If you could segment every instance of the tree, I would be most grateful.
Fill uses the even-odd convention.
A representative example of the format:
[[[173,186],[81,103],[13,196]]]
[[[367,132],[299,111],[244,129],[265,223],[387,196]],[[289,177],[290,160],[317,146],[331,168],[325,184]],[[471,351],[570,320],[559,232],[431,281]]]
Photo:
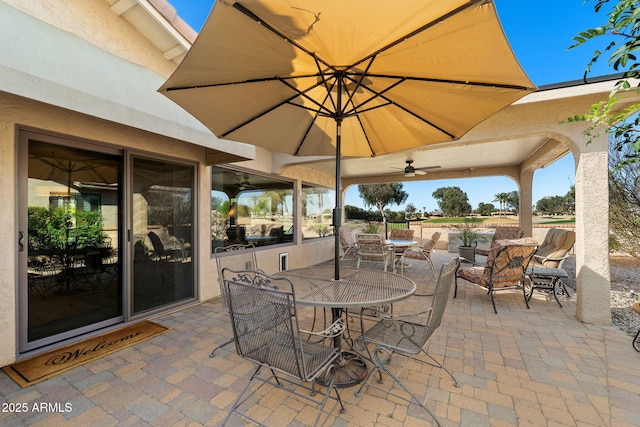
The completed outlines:
[[[609,95],[609,99],[592,105],[588,113],[571,117],[568,121],[586,121],[591,124],[584,133],[590,142],[604,131],[613,136],[616,144],[614,148],[625,156],[618,156],[618,165],[622,165],[627,163],[640,162],[640,113],[640,103],[636,103],[620,110],[617,105],[620,99],[616,96],[620,91],[631,89],[631,79],[640,79],[640,63],[637,59],[636,52],[640,51],[640,7],[637,0],[617,0],[607,15],[608,19],[604,25],[581,32],[574,38],[575,44],[568,48],[571,49],[584,44],[591,40],[607,37],[613,39],[603,51],[596,50],[586,68],[585,79],[591,67],[605,52],[609,54],[608,64],[616,71],[622,72],[622,77],[616,84]],[[594,10],[599,13],[606,4],[611,0],[595,0]],[[623,146],[630,146],[631,150],[622,150]],[[640,83],[635,90],[640,94]]]
[[[474,211],[478,214],[484,216],[489,216],[495,210],[495,206],[492,204],[486,204],[482,202],[478,203],[478,208]]]
[[[571,185],[571,186],[569,190],[564,197],[565,197],[566,213],[572,215],[575,213],[575,185]]]
[[[506,202],[506,206],[510,208],[516,212],[517,214],[519,211],[519,192],[517,191],[512,191],[507,194],[509,195],[508,196]]]
[[[500,205],[500,216],[502,216],[502,214],[505,210],[505,206],[508,200],[509,200],[510,194],[505,192],[500,192],[502,193],[498,193],[493,197],[495,197],[494,202],[498,202]]]
[[[458,187],[442,187],[435,190],[432,195],[437,201],[439,206],[442,211],[444,216],[455,217],[465,216],[471,213],[471,207],[469,203],[467,194]]]
[[[416,212],[417,210],[415,206],[411,203],[410,203],[406,205],[405,210],[406,213],[409,218],[412,218]]]
[[[550,215],[555,215],[567,213],[566,197],[557,195],[556,196],[544,197],[536,203],[536,211],[541,214]]]
[[[610,149],[609,200],[610,226],[615,240],[613,246],[617,250],[628,254],[636,258],[640,258],[640,162],[628,163],[616,168],[621,158],[627,157],[628,153]],[[611,148],[620,145],[613,142]],[[628,145],[625,150],[633,150]]]
[[[388,205],[405,203],[409,195],[403,189],[403,183],[386,183],[384,184],[376,184],[358,185],[359,194],[366,206],[373,206],[377,207],[382,216],[383,223],[386,223],[386,219],[384,213],[384,208]]]

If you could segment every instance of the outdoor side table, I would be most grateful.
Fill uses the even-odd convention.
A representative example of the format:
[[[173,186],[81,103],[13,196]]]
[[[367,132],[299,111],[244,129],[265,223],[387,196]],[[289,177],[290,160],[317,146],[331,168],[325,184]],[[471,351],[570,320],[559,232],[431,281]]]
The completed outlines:
[[[391,304],[411,296],[416,290],[416,284],[411,280],[401,275],[381,270],[362,268],[340,268],[340,280],[334,280],[334,266],[313,266],[304,268],[279,272],[275,276],[288,278],[293,283],[296,303],[302,305],[331,308],[333,321],[341,317],[344,309]],[[342,388],[358,384],[365,378],[367,371],[366,363],[359,355],[343,351],[343,357],[339,358],[336,368],[335,385]],[[334,345],[338,348],[342,348],[342,336],[337,336],[334,340]]]
[[[567,273],[564,269],[558,268],[528,267],[525,274],[530,277],[532,284],[531,291],[527,297],[528,302],[531,298],[534,290],[540,290],[552,294],[559,306],[563,307],[558,297],[558,293],[570,298],[570,295],[563,282],[562,279],[568,279],[569,277]]]

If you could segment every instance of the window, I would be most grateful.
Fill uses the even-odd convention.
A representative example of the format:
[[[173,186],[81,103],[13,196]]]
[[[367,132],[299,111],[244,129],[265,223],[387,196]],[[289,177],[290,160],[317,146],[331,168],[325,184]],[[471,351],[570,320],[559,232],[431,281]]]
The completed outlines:
[[[328,188],[302,184],[302,211],[303,219],[302,223],[303,239],[309,239],[318,238],[333,235],[334,231],[332,224],[332,214],[335,203],[335,190]]]
[[[211,212],[211,228],[212,250],[216,247],[236,243],[253,243],[257,246],[264,246],[277,244],[293,241],[294,217],[294,186],[292,182],[246,172],[239,171],[217,167],[212,167]]]

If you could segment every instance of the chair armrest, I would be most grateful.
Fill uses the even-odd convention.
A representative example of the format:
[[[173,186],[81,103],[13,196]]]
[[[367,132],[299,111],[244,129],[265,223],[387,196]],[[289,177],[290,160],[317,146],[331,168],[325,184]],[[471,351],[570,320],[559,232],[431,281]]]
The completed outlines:
[[[534,258],[538,260],[542,260],[542,262],[547,261],[561,261],[570,258],[571,256],[568,252],[565,256],[557,258],[548,257],[544,257],[539,255],[535,255],[534,253]]]
[[[430,313],[434,308],[430,307],[424,311],[405,313],[391,313],[375,312],[376,317],[382,320],[396,320],[401,319],[410,318]],[[361,313],[367,308],[362,308]],[[421,296],[423,295],[418,295],[414,294],[414,296]]]
[[[467,259],[463,257],[460,256],[456,258],[460,261],[458,262],[464,262],[472,264],[475,266],[483,267],[487,267],[486,264],[480,263],[470,260]]]
[[[344,333],[345,327],[344,323],[341,318],[337,320],[324,330],[315,332],[301,329],[300,328],[299,332],[309,335],[315,336],[319,336],[325,338],[333,338],[340,335]]]

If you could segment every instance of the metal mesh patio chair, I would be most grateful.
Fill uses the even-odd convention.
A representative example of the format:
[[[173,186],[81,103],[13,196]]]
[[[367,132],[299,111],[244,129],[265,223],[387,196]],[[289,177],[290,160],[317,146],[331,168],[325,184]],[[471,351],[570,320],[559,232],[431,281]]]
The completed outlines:
[[[526,270],[537,248],[536,242],[530,238],[525,238],[514,240],[502,240],[494,242],[492,250],[487,258],[486,264],[482,265],[471,261],[472,266],[457,268],[454,293],[454,299],[457,295],[458,278],[461,278],[488,291],[494,310],[497,315],[494,295],[496,291],[522,289],[526,306],[528,310],[527,284],[530,280],[526,274]]]
[[[243,358],[254,362],[257,366],[246,385],[234,403],[223,425],[235,414],[258,424],[261,422],[251,418],[246,412],[241,412],[241,408],[254,393],[267,384],[277,387],[314,403],[319,407],[314,425],[318,425],[326,404],[330,399],[336,402],[326,415],[325,422],[330,418],[331,411],[339,405],[343,413],[344,407],[337,389],[334,384],[334,368],[332,362],[340,356],[341,350],[333,346],[331,339],[343,333],[344,323],[339,319],[324,331],[312,333],[299,328],[296,304],[292,283],[286,278],[276,278],[257,271],[234,271],[224,268],[223,275],[229,299],[229,308],[233,329],[237,353]],[[315,379],[321,380],[327,389],[320,399],[312,397],[319,391]],[[271,373],[265,377],[259,374],[262,367]],[[256,387],[251,387],[254,380],[261,383]],[[309,335],[317,339],[308,340]],[[283,386],[284,382],[289,383],[287,387]],[[302,393],[306,389],[310,394]],[[335,397],[330,393],[335,390]]]
[[[460,386],[451,372],[426,351],[427,344],[435,331],[440,326],[454,280],[459,261],[454,258],[442,266],[434,292],[430,294],[414,294],[411,298],[418,298],[425,301],[421,306],[422,310],[414,313],[378,314],[379,321],[366,330],[363,317],[360,318],[363,333],[360,339],[364,342],[369,358],[374,365],[372,369],[356,393],[356,397],[360,395],[365,387],[381,388],[369,381],[376,372],[380,373],[378,383],[383,383],[382,371],[390,376],[411,398],[397,394],[386,389],[382,390],[396,397],[417,405],[422,408],[440,425],[437,419],[430,409],[425,406],[426,398],[420,398],[400,379],[399,375],[392,372],[390,368],[392,355],[396,354],[405,357],[407,361],[413,360],[419,363],[424,363],[445,370],[452,379],[456,387]],[[422,360],[415,357],[422,352],[429,360]],[[369,344],[374,346],[373,352],[369,350]]]
[[[222,271],[225,268],[236,270],[259,270],[256,256],[254,244],[233,244],[222,247],[216,247],[214,251],[216,262],[220,292],[224,308],[228,311],[228,297],[226,287],[224,283]],[[210,353],[210,357],[214,357],[217,350],[226,346],[234,342],[233,337],[218,346]]]

